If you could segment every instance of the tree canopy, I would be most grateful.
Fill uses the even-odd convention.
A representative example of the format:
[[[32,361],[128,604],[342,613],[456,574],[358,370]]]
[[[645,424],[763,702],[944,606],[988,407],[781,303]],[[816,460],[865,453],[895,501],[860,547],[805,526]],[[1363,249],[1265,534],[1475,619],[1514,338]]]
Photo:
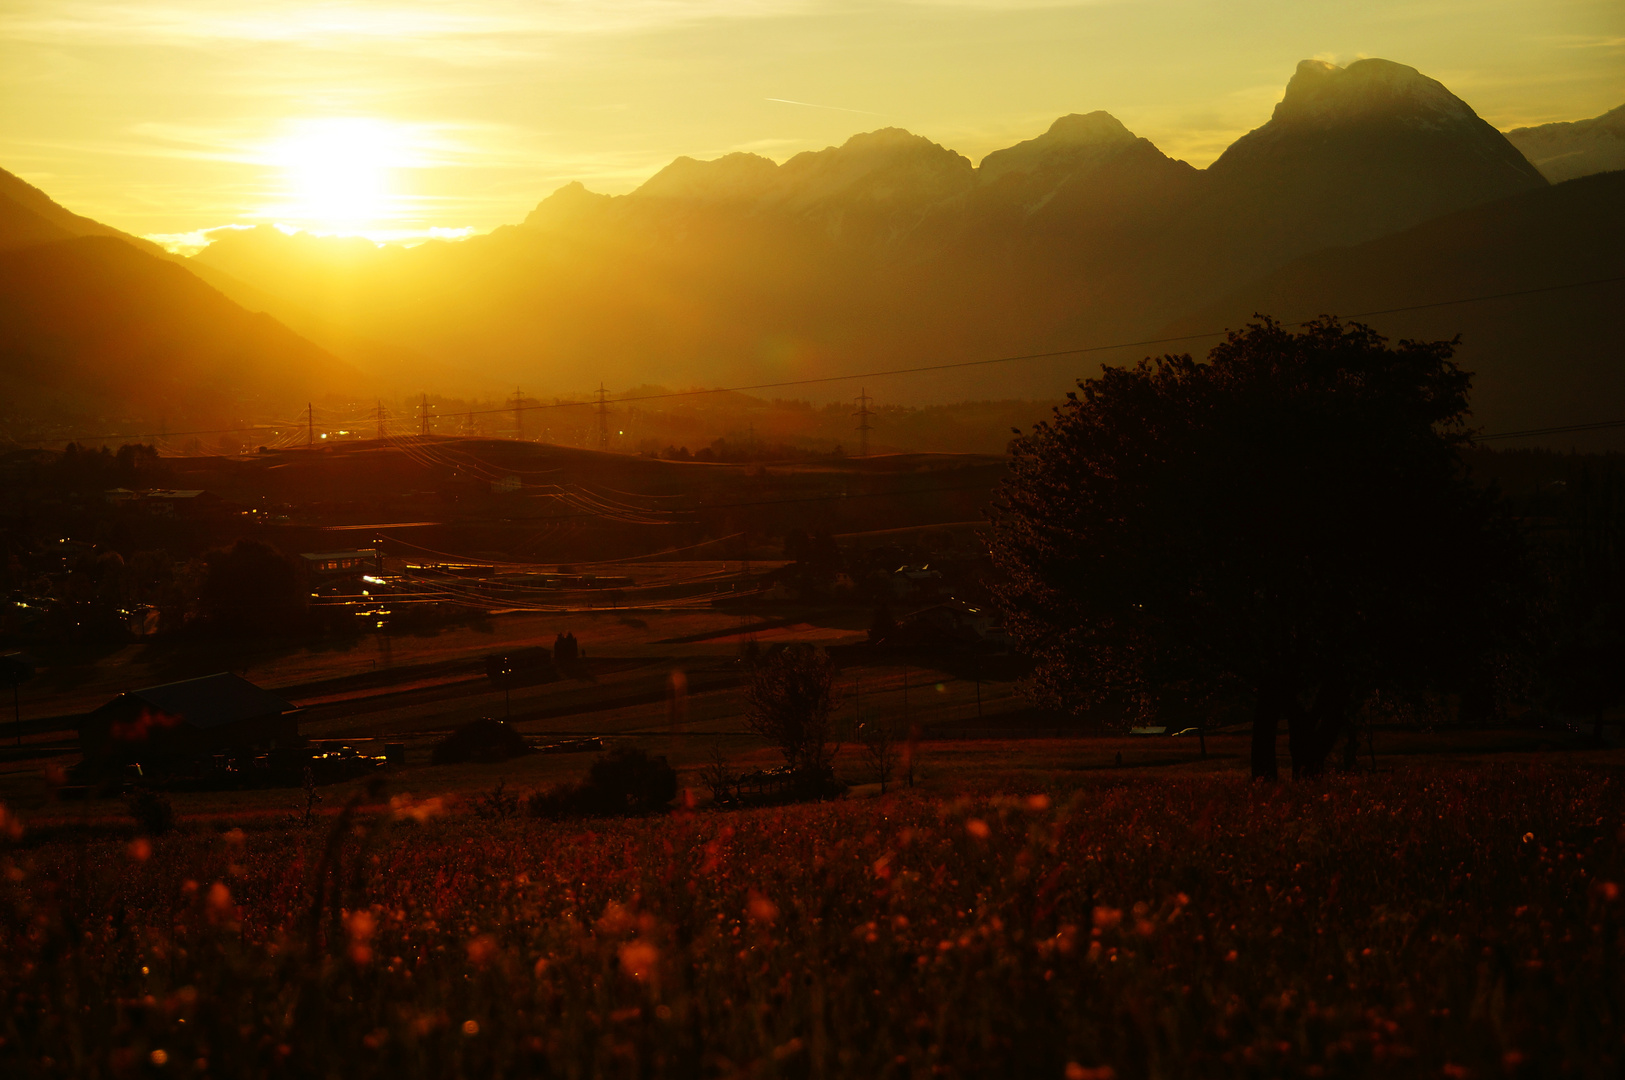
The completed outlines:
[[[1013,441],[1010,473],[991,510],[993,556],[1005,575],[997,591],[1015,637],[1037,660],[1033,689],[1053,705],[1082,712],[1114,699],[1143,709],[1248,697],[1254,708],[1254,774],[1274,777],[1277,727],[1286,722],[1295,772],[1318,772],[1356,709],[1373,694],[1405,695],[1459,685],[1483,669],[1514,624],[1526,567],[1520,542],[1493,494],[1472,483],[1462,462],[1470,376],[1452,361],[1454,342],[1388,342],[1368,327],[1325,317],[1294,333],[1269,319],[1232,334],[1201,363],[1186,355],[1147,360],[1082,382],[1053,418]]]

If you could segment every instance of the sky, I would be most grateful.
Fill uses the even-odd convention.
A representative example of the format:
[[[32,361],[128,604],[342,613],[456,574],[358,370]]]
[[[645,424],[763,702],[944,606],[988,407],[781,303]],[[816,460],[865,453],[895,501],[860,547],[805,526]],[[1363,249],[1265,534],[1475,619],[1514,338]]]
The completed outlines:
[[[1625,102],[1625,4],[1617,0],[1060,0],[454,0],[7,0],[0,8],[0,163],[77,212],[184,249],[215,227],[261,224],[393,239],[464,235],[519,221],[549,191],[576,179],[603,193],[628,192],[677,155],[707,158],[745,149],[781,160],[881,126],[907,127],[973,159],[1041,132],[1060,114],[1106,109],[1168,153],[1205,167],[1237,136],[1265,122],[1299,60],[1379,56],[1410,65],[1443,82],[1500,129],[1594,116]]]

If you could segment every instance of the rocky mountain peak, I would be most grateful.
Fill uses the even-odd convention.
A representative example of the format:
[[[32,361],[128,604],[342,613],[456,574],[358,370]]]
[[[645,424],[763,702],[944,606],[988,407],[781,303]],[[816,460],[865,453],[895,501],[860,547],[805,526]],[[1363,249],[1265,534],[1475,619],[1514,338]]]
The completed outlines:
[[[735,152],[713,160],[704,161],[685,156],[677,158],[632,193],[641,198],[667,198],[720,202],[749,201],[765,194],[777,178],[779,166],[770,159],[751,153]]]
[[[559,224],[606,207],[610,204],[612,197],[589,191],[581,181],[573,181],[560,187],[540,202],[534,210],[525,218],[523,225],[529,227],[546,227]]]
[[[1321,60],[1304,60],[1299,64],[1273,114],[1271,124],[1323,126],[1366,120],[1399,119],[1428,126],[1477,121],[1475,112],[1440,83],[1411,67],[1379,58],[1367,58],[1343,67]]]

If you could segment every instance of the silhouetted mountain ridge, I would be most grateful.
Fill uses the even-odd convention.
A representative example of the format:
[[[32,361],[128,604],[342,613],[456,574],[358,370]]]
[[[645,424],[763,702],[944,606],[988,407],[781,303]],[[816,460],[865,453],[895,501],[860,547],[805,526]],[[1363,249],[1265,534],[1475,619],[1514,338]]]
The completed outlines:
[[[516,382],[545,393],[658,379],[716,385],[824,376],[834,372],[986,358],[1141,337],[1313,252],[1364,244],[1470,208],[1548,189],[1546,181],[1511,144],[1440,83],[1402,64],[1364,59],[1342,68],[1314,60],[1299,64],[1271,117],[1203,171],[1169,157],[1104,111],[1064,115],[1037,137],[988,155],[979,165],[925,137],[887,127],[781,163],[743,152],[707,161],[679,157],[629,195],[608,197],[570,183],[543,199],[522,223],[465,241],[391,250],[256,230],[224,235],[194,260],[244,279],[285,305],[270,310],[427,357],[424,384],[488,392]],[[1082,362],[1064,359],[1000,369],[1000,394],[1053,395]],[[982,371],[936,377],[898,391],[915,401],[985,396]],[[381,378],[397,377],[398,365],[374,367]]]

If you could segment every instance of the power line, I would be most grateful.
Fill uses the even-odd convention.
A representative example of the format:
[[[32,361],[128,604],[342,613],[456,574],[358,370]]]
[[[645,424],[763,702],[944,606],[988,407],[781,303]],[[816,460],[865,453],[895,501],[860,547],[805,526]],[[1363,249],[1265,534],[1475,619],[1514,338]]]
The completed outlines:
[[[1558,426],[1478,435],[1473,437],[1473,441],[1481,442],[1558,434],[1608,430],[1625,428],[1625,419],[1590,423]]]

